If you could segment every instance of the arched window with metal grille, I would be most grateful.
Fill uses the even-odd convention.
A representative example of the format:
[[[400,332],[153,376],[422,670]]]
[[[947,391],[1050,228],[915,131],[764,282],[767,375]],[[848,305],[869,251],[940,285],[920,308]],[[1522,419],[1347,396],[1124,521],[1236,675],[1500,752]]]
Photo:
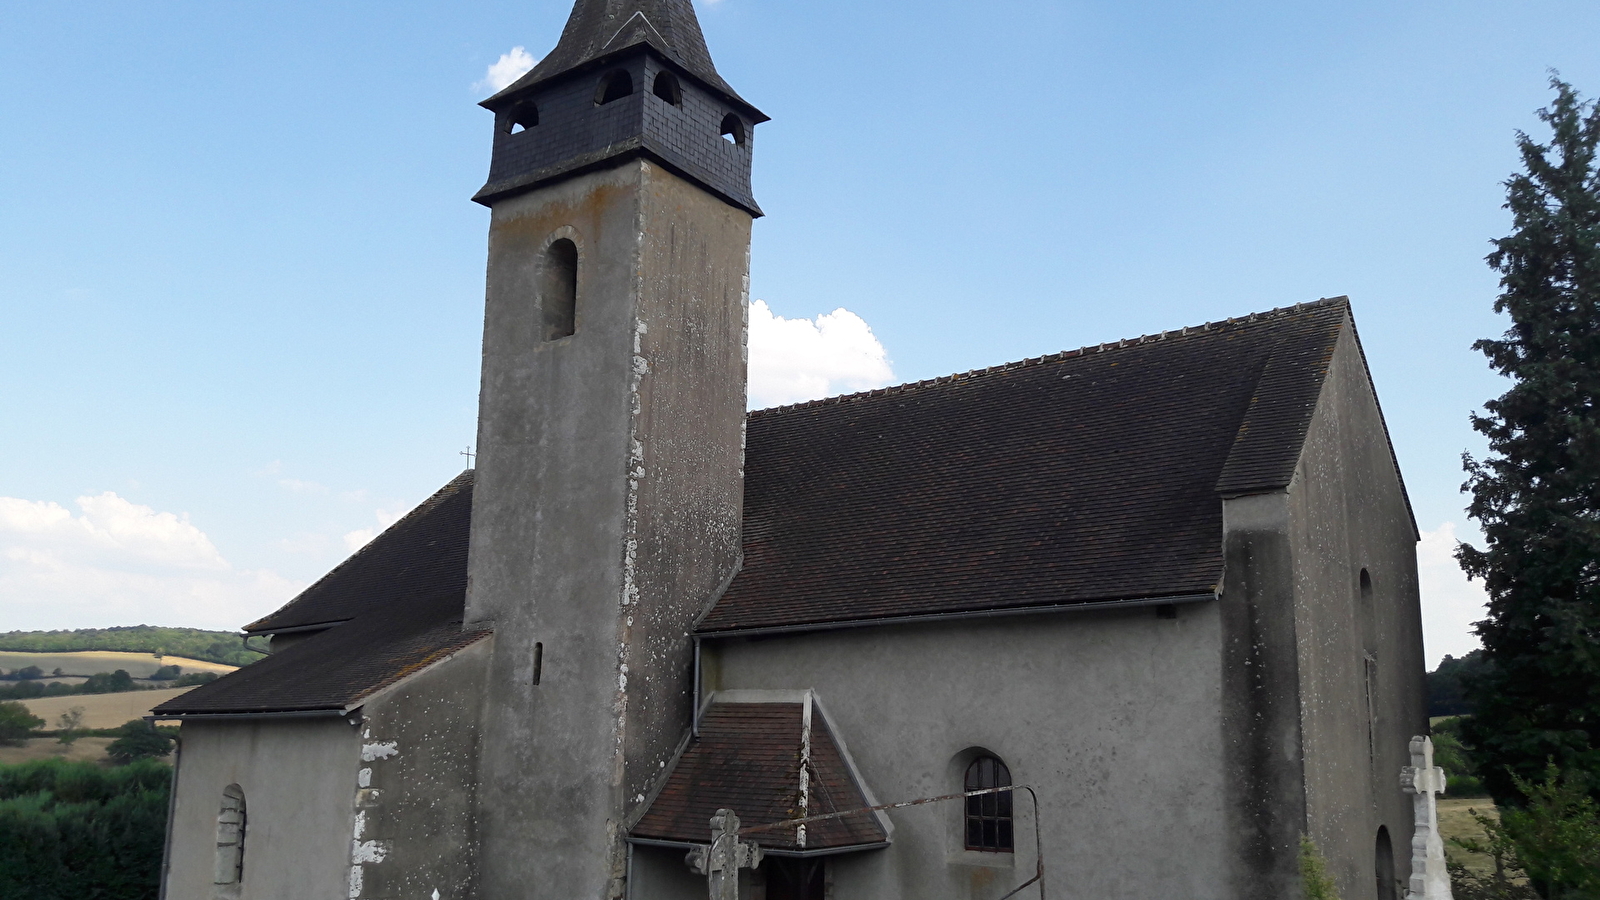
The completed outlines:
[[[968,850],[1010,852],[1014,850],[1013,819],[1013,793],[1008,790],[966,798],[965,845]],[[981,756],[971,762],[966,771],[963,790],[968,792],[1010,786],[1012,782],[1010,772],[1004,763],[992,756]]]

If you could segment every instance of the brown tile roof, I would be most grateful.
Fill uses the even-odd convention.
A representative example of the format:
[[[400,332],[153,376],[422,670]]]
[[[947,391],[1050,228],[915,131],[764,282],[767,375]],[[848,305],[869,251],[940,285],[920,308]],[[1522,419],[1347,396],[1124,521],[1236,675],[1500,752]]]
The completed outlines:
[[[424,597],[411,596],[399,602],[375,606],[348,622],[314,635],[250,665],[168,701],[152,710],[155,716],[243,714],[345,710],[354,707],[370,695],[488,636],[487,630],[462,631],[463,596],[457,592]]]
[[[743,568],[699,626],[703,634],[913,616],[1210,593],[1222,574],[1221,496],[1284,488],[1290,481],[1337,338],[1349,317],[1348,301],[1337,298],[1184,330],[1073,351],[930,381],[758,412],[748,419]]]
[[[798,817],[799,769],[803,703],[734,703],[712,703],[702,720],[699,735],[680,758],[648,810],[631,831],[632,837],[708,844],[710,820],[720,807],[734,810],[745,829]],[[814,711],[812,726],[812,764],[809,815],[818,815],[872,806],[853,775],[820,711]],[[830,849],[886,842],[888,835],[874,814],[867,813],[809,824],[806,850]],[[746,838],[770,849],[798,850],[794,827],[752,833]]]
[[[246,632],[260,634],[347,621],[372,608],[400,602],[410,598],[451,594],[464,602],[467,574],[467,553],[474,471],[466,470],[278,611],[245,627]]]

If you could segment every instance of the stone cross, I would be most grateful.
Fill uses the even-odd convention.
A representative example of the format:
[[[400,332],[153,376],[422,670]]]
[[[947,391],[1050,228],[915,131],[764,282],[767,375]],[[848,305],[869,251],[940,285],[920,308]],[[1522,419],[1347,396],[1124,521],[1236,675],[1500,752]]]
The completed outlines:
[[[739,869],[754,868],[760,864],[763,854],[758,844],[738,841],[740,821],[731,809],[719,809],[710,821],[712,840],[710,846],[699,846],[690,851],[686,860],[695,871],[708,877],[710,900],[739,900]]]
[[[1405,792],[1413,795],[1414,823],[1410,880],[1406,900],[1453,900],[1445,860],[1443,844],[1438,828],[1436,796],[1444,793],[1446,785],[1445,771],[1433,765],[1433,744],[1428,736],[1416,736],[1409,743],[1412,765],[1401,768],[1401,787]]]

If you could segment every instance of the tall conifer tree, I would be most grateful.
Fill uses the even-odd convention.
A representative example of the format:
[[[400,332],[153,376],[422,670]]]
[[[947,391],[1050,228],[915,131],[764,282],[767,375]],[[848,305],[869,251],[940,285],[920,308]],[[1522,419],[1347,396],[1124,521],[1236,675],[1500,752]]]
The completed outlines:
[[[1490,666],[1470,687],[1477,713],[1464,730],[1476,747],[1487,785],[1498,800],[1519,802],[1510,772],[1535,782],[1551,757],[1566,771],[1593,773],[1592,787],[1600,792],[1600,174],[1596,165],[1600,111],[1557,77],[1551,77],[1556,100],[1538,115],[1552,130],[1548,145],[1517,132],[1524,169],[1506,182],[1514,229],[1486,259],[1502,275],[1495,310],[1509,316],[1512,328],[1499,340],[1479,340],[1474,346],[1513,384],[1504,395],[1485,404],[1485,415],[1473,417],[1473,427],[1487,437],[1491,454],[1482,461],[1464,457],[1472,500],[1468,511],[1483,527],[1485,550],[1462,544],[1457,556],[1469,575],[1483,580],[1489,597],[1488,617],[1477,625]]]

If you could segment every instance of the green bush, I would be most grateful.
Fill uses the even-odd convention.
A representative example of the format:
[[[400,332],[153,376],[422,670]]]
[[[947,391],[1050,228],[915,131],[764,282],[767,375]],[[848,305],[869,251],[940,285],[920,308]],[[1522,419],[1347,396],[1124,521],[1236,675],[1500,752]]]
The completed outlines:
[[[1302,835],[1300,843],[1299,868],[1303,900],[1340,900],[1335,881],[1328,872],[1326,861],[1316,844],[1307,836]]]
[[[45,721],[33,715],[23,703],[12,701],[0,702],[0,744],[18,744],[24,742],[32,732],[44,726]]]
[[[1553,763],[1549,763],[1542,783],[1533,783],[1513,775],[1512,781],[1527,803],[1521,808],[1504,808],[1499,821],[1474,812],[1474,817],[1487,834],[1487,841],[1453,838],[1451,842],[1469,851],[1493,857],[1496,871],[1488,876],[1474,876],[1458,866],[1450,866],[1457,900],[1521,900],[1541,896],[1553,900],[1600,900],[1600,808],[1590,796],[1585,778],[1574,775],[1563,776]]]
[[[149,900],[158,889],[171,769],[162,763],[146,760],[110,770],[91,763],[50,760],[0,767],[0,897],[34,900]]]
[[[1446,796],[1468,798],[1489,796],[1477,774],[1477,764],[1470,747],[1461,740],[1461,718],[1448,718],[1434,725],[1432,729],[1436,765],[1444,769],[1447,777]]]
[[[171,737],[156,728],[153,724],[142,719],[133,719],[118,728],[119,735],[107,748],[108,755],[116,762],[126,764],[137,760],[165,756],[171,752],[173,742]]]

